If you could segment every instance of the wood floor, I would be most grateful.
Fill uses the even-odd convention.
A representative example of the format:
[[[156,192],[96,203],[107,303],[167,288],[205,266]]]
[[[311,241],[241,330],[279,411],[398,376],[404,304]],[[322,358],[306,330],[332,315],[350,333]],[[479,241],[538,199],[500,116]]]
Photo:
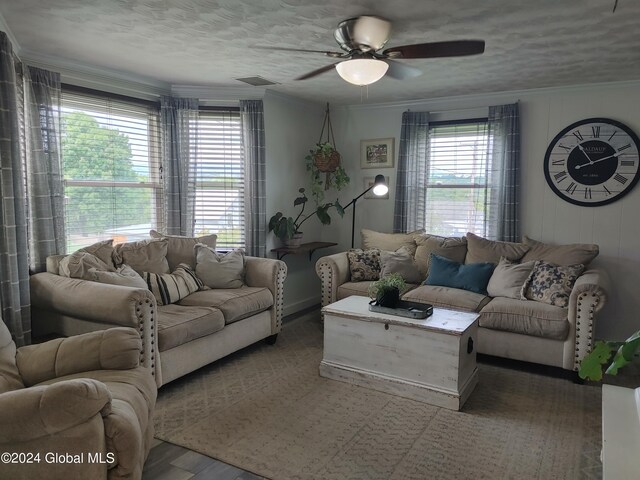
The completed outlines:
[[[144,480],[261,480],[264,478],[251,473],[182,447],[158,440],[154,440],[153,446],[146,461],[142,478]]]

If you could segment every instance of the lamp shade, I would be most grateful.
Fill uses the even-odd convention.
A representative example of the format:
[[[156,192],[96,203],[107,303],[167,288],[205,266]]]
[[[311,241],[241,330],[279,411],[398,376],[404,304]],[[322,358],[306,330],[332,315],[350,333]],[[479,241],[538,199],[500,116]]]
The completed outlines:
[[[389,67],[387,63],[380,60],[365,58],[360,58],[343,61],[337,64],[336,69],[341,78],[350,83],[360,86],[368,85],[376,82],[384,76]]]
[[[380,175],[376,175],[373,188],[372,191],[374,195],[378,196],[382,196],[387,194],[388,190],[388,186],[386,185],[385,178],[383,175],[379,174]]]

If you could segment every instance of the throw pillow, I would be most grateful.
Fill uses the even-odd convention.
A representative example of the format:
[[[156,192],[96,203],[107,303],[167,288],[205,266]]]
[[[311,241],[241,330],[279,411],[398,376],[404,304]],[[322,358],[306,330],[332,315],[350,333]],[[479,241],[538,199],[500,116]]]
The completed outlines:
[[[59,266],[59,273],[61,276],[88,280],[92,280],[93,276],[89,270],[93,268],[102,271],[113,271],[116,269],[112,266],[108,265],[93,254],[83,251],[77,251],[61,259]]]
[[[395,252],[403,246],[407,248],[412,256],[415,255],[416,246],[415,241],[415,237],[419,234],[424,233],[421,231],[416,231],[408,233],[383,233],[372,231],[373,230],[361,229],[362,247],[365,250],[378,249],[378,250]]]
[[[436,254],[432,254],[430,270],[429,275],[423,284],[428,285],[435,285],[466,290],[484,295],[487,294],[487,285],[495,267],[494,263],[484,263],[462,264],[440,256]]]
[[[113,239],[109,239],[104,241],[98,242],[78,250],[89,253],[97,257],[109,266],[113,266],[113,253],[114,249],[113,244]]]
[[[401,247],[397,252],[380,251],[380,266],[381,264],[380,279],[390,274],[395,273],[399,274],[407,283],[419,284],[426,278],[422,276],[415,261],[409,251],[406,247]]]
[[[213,249],[203,244],[196,244],[195,248],[196,256],[196,274],[206,286],[212,288],[225,289],[238,288],[244,285],[244,253],[240,250],[236,250],[223,254],[216,253]]]
[[[498,264],[502,256],[512,261],[519,261],[525,254],[529,250],[528,246],[522,243],[495,241],[485,239],[469,232],[466,236],[468,245],[467,253],[464,264],[486,262]]]
[[[148,272],[143,272],[142,277],[146,283],[146,287],[152,292],[159,306],[166,305],[174,303],[199,290],[203,287],[202,281],[198,278],[193,270],[186,264],[181,264],[170,274],[159,274]]]
[[[586,266],[597,257],[599,253],[599,249],[598,245],[592,244],[578,244],[556,245],[548,244],[534,240],[526,236],[524,236],[524,243],[530,247],[529,251],[522,257],[523,262],[539,260],[558,265],[565,266],[576,265],[581,264]]]
[[[168,245],[168,239],[148,239],[145,240],[120,244],[115,246],[113,255],[116,266],[126,264],[132,267],[136,272],[169,273],[170,269],[166,258]]]
[[[584,265],[581,264],[568,266],[562,266],[553,264],[538,260],[525,284],[522,288],[522,298],[536,301],[564,308],[568,308],[570,295],[574,285],[577,279],[584,270]]]
[[[487,286],[488,295],[492,297],[504,297],[508,298],[521,299],[521,294],[522,288],[529,277],[534,267],[535,261],[521,263],[513,262],[502,256],[491,277]]]
[[[463,264],[467,253],[467,241],[465,237],[444,237],[426,234],[416,236],[416,240],[417,248],[415,254],[415,260],[423,278],[428,276],[431,256],[431,252],[441,256]]]
[[[194,268],[196,264],[196,257],[194,248],[197,243],[201,243],[211,248],[215,249],[217,239],[217,235],[213,234],[199,237],[192,237],[168,235],[161,234],[155,230],[149,231],[151,238],[166,238],[168,241],[167,254],[166,256],[170,270],[173,271],[179,264],[184,263]]]
[[[89,271],[92,276],[91,280],[101,283],[115,285],[146,289],[148,288],[147,284],[143,278],[129,266],[125,264],[119,267],[115,272],[109,271],[101,271],[94,268],[90,268]]]
[[[380,277],[380,250],[376,249],[363,250],[359,249],[352,249],[347,252],[350,272],[352,282],[378,280]]]

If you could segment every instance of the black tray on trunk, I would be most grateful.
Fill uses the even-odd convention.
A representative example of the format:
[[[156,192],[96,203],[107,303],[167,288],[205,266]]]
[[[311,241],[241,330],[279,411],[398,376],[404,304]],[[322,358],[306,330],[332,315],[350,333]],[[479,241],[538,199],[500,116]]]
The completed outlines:
[[[433,305],[401,300],[396,308],[391,308],[375,305],[375,300],[369,303],[369,311],[382,313],[416,319],[424,319],[433,314]]]

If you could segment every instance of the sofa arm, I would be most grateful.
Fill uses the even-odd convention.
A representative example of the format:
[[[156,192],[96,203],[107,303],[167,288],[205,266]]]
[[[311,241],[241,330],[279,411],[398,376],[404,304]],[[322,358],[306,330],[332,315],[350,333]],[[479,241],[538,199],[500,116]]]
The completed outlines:
[[[578,370],[581,361],[592,349],[594,341],[594,333],[597,316],[606,302],[606,293],[609,287],[609,277],[602,269],[591,269],[584,272],[577,280],[570,295],[568,317],[571,326],[571,330],[575,335],[575,347],[572,352],[565,352],[565,356],[571,354],[572,358],[565,358],[565,368],[573,365],[573,370]]]
[[[348,256],[346,252],[342,252],[331,255],[322,257],[316,262],[316,272],[321,281],[321,303],[322,307],[331,304],[337,300],[337,288],[350,280],[350,271],[349,267]]]
[[[287,274],[287,266],[283,261],[279,260],[256,257],[245,257],[245,282],[248,286],[255,287],[267,287],[271,292],[274,299],[274,307],[272,310],[272,335],[278,333],[281,329],[284,303],[284,284]]]
[[[121,327],[53,340],[40,344],[22,347],[17,350],[16,363],[24,384],[28,386],[62,376],[95,370],[123,370],[138,367],[140,353],[142,349],[141,338],[135,329]]]
[[[131,327],[138,331],[142,340],[142,348],[140,352],[140,365],[150,368],[159,383],[159,364],[156,360],[157,354],[157,344],[155,340],[157,329],[157,307],[155,298],[150,290],[101,283],[65,277],[45,272],[30,276],[31,302],[35,308],[78,319],[101,323],[108,327]]]
[[[11,391],[0,395],[0,443],[7,444],[14,444],[18,442],[24,442],[60,432],[85,422],[98,414],[105,416],[111,412],[111,394],[103,383],[96,380],[83,378],[63,381],[50,385],[39,386]]]

